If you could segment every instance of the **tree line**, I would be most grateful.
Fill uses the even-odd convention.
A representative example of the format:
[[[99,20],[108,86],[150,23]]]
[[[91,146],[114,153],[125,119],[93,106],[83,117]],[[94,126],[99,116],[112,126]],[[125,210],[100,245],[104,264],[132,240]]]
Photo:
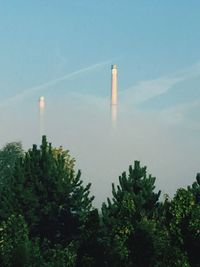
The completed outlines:
[[[138,161],[119,177],[117,185],[112,184],[112,198],[108,198],[106,202],[102,204],[101,210],[97,210],[93,205],[94,196],[91,196],[90,190],[91,184],[85,185],[81,179],[81,172],[74,169],[75,160],[70,156],[69,152],[61,147],[55,149],[43,135],[41,147],[35,145],[27,151],[23,151],[20,143],[9,143],[0,150],[0,266],[5,267],[119,267],[200,267],[200,175],[197,174],[195,182],[186,188],[179,188],[172,199],[166,195],[163,201],[160,200],[161,191],[155,192],[155,177],[148,175],[146,167],[142,167]]]

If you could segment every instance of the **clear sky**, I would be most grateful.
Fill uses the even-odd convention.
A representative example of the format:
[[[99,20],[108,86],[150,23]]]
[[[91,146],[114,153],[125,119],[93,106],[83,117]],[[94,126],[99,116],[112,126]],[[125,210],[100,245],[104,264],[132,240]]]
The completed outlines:
[[[110,191],[110,183],[117,180],[117,176],[135,160],[139,159],[157,179],[158,186],[166,193],[173,193],[176,187],[191,184],[200,166],[199,152],[200,148],[200,45],[200,0],[167,1],[153,0],[149,1],[119,0],[61,0],[57,1],[51,0],[14,0],[10,1],[0,1],[0,143],[2,147],[6,142],[21,140],[26,148],[34,142],[38,143],[38,109],[37,102],[40,95],[44,95],[47,103],[45,118],[46,133],[55,145],[62,145],[70,150],[77,160],[77,167],[82,169],[84,179],[93,183],[93,191],[97,196],[96,204],[100,203]],[[119,76],[119,108],[118,123],[115,129],[110,129],[109,112],[110,84],[110,64],[117,64]]]

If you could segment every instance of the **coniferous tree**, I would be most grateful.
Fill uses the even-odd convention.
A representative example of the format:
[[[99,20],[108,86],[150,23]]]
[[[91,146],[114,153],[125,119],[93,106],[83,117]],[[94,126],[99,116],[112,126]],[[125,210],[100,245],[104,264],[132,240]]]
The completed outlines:
[[[12,204],[11,197],[12,199],[11,184],[12,180],[15,169],[16,162],[21,158],[23,157],[24,153],[22,146],[20,142],[13,142],[5,145],[0,151],[0,222],[7,219],[11,214],[10,210],[12,209]]]
[[[104,233],[105,237],[104,242],[105,246],[107,266],[111,266],[113,261],[114,266],[150,266],[153,257],[153,253],[152,249],[153,245],[153,240],[154,220],[158,204],[158,200],[160,195],[160,191],[157,193],[154,192],[155,186],[155,178],[150,175],[147,176],[146,171],[146,167],[140,167],[140,162],[136,161],[133,169],[130,165],[128,177],[125,171],[119,178],[119,184],[116,189],[114,185],[112,187],[112,193],[113,195],[112,202],[109,198],[107,204],[104,203],[102,207],[102,212],[104,227]]]
[[[160,191],[155,194],[155,178],[147,174],[146,167],[140,167],[140,163],[136,161],[133,169],[130,165],[128,175],[124,172],[119,178],[119,186],[112,185],[112,191],[113,197],[103,204],[101,217],[97,210],[92,207],[93,197],[90,197],[90,184],[84,186],[81,177],[81,173],[74,171],[74,160],[70,157],[69,152],[59,148],[53,148],[43,136],[42,144],[39,148],[35,145],[24,154],[19,143],[10,143],[0,151],[0,266],[5,267],[29,266],[36,267],[102,267],[106,266],[123,267],[172,267],[199,267],[200,233],[199,223],[200,213],[200,175],[197,173],[196,182],[184,189],[178,189],[173,199],[166,196],[164,202],[159,202]]]
[[[199,252],[200,250],[200,204],[199,200],[200,192],[200,181],[197,174],[196,182],[193,183],[191,188],[189,185],[187,189],[180,188],[177,191],[168,208],[167,218],[166,222],[173,247],[178,251],[179,257],[179,262],[182,258],[182,263],[176,266],[192,266],[196,267],[200,266]]]
[[[30,241],[28,235],[28,228],[22,216],[11,215],[8,219],[7,221],[2,222],[0,230],[0,262],[1,266],[6,267],[23,267],[27,266],[30,253],[31,253],[30,248]]]
[[[0,208],[5,210],[5,202],[7,213],[2,215],[6,221],[11,214],[22,215],[27,223],[30,239],[39,238],[41,244],[47,240],[52,248],[56,245],[60,245],[64,248],[73,241],[79,242],[81,237],[81,233],[85,231],[84,226],[92,210],[92,203],[93,197],[89,197],[90,191],[90,184],[84,186],[80,177],[81,175],[80,171],[76,174],[74,170],[74,159],[70,158],[69,153],[61,148],[58,149],[52,148],[51,144],[46,141],[46,137],[44,135],[40,149],[35,144],[16,164],[14,173],[11,179],[11,183],[8,191],[9,199],[4,195],[0,204]]]
[[[15,165],[18,159],[23,156],[24,152],[23,151],[22,146],[20,142],[13,142],[5,145],[0,151],[0,193],[4,190],[5,190],[10,181],[11,177],[13,174],[15,167]]]

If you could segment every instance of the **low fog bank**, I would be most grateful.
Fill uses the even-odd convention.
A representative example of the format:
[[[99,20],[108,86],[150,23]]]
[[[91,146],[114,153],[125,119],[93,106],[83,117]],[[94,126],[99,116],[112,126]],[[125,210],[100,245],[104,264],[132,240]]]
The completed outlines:
[[[133,164],[134,160],[140,160],[142,166],[146,165],[148,173],[156,177],[156,190],[162,189],[162,193],[174,194],[177,188],[189,185],[193,182],[200,167],[200,160],[198,154],[200,147],[200,141],[198,137],[197,130],[195,130],[184,123],[180,124],[169,123],[169,113],[166,121],[162,113],[140,111],[130,105],[126,106],[124,102],[119,105],[117,125],[113,126],[110,117],[110,109],[108,99],[70,94],[62,98],[52,99],[47,99],[47,104],[45,114],[45,132],[49,140],[54,146],[58,146],[62,145],[64,149],[69,149],[71,154],[76,160],[76,168],[81,170],[84,183],[92,182],[91,193],[95,195],[95,206],[100,207],[102,202],[109,196],[111,196],[111,182],[118,183],[118,177],[124,171],[128,171],[129,165]],[[30,105],[27,104],[26,113],[23,112],[24,106],[20,105],[16,108],[18,112],[13,109],[8,108],[4,110],[4,116],[0,116],[1,129],[0,140],[1,147],[8,142],[21,140],[25,149],[31,147],[33,143],[40,144],[39,127],[39,114],[37,108],[34,104]]]

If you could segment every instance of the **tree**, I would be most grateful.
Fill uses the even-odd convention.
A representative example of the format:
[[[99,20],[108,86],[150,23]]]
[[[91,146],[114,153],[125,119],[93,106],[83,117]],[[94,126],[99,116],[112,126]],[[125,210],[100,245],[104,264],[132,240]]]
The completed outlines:
[[[104,243],[105,245],[107,266],[111,266],[112,263],[115,266],[141,266],[150,266],[153,255],[152,246],[153,248],[153,234],[155,226],[154,219],[158,205],[158,201],[160,194],[160,190],[158,193],[154,193],[155,185],[155,178],[150,175],[147,176],[146,171],[146,167],[141,167],[139,162],[135,160],[134,169],[130,165],[128,177],[125,171],[119,178],[119,184],[116,189],[114,185],[112,185],[112,193],[113,195],[112,202],[109,198],[106,206],[105,202],[102,207],[102,212],[104,228]]]
[[[9,211],[12,209],[12,203],[11,199],[12,195],[11,188],[11,184],[15,169],[15,166],[18,160],[23,157],[24,153],[22,149],[22,146],[20,142],[11,142],[13,143],[9,143],[0,150],[0,212],[0,222],[4,221],[2,220],[7,220],[10,215],[13,214]]]
[[[77,267],[100,267],[104,266],[103,248],[101,240],[101,227],[99,214],[97,209],[93,209],[95,210],[91,211],[84,226],[85,230],[82,233],[80,241],[80,245],[78,251],[78,263]]]
[[[200,266],[199,254],[200,248],[200,203],[199,199],[200,195],[200,180],[197,174],[196,182],[193,183],[191,188],[189,185],[187,189],[178,189],[173,199],[170,204],[167,218],[169,230],[173,245],[178,247],[180,252],[184,255],[185,261],[188,265],[186,266],[192,266],[196,267]]]
[[[30,242],[28,236],[28,229],[26,224],[22,216],[20,215],[18,216],[12,215],[8,218],[9,219],[1,224],[0,235],[0,254],[1,266],[8,267],[23,267],[27,266],[30,250]]]
[[[101,217],[97,210],[92,207],[93,197],[90,197],[90,183],[84,187],[80,170],[76,173],[74,169],[75,160],[70,156],[69,152],[61,147],[53,148],[44,135],[40,148],[35,145],[24,154],[19,143],[12,143],[3,148],[0,152],[0,182],[0,267],[26,267],[30,266],[35,267],[100,267],[104,266],[125,267],[164,267],[199,267],[200,235],[199,221],[200,215],[200,174],[197,174],[196,181],[185,189],[179,188],[172,200],[166,195],[164,202],[159,202],[160,191],[155,193],[155,178],[147,174],[146,167],[141,167],[139,162],[135,160],[134,167],[130,166],[128,174],[124,171],[119,178],[119,185],[112,185],[112,199],[107,198],[107,203],[103,203]]]
[[[30,239],[39,238],[42,249],[42,243],[48,240],[49,244],[49,248],[60,245],[65,248],[73,241],[80,241],[81,233],[85,230],[84,225],[93,209],[92,206],[93,197],[89,197],[91,184],[84,186],[81,178],[81,172],[75,173],[74,168],[74,159],[71,158],[68,151],[64,151],[61,147],[57,149],[52,148],[51,144],[47,142],[45,135],[42,140],[42,144],[40,148],[35,145],[22,157],[17,161],[8,191],[7,196],[3,195],[0,205],[1,209],[7,210],[6,214],[1,214],[3,220],[7,220],[12,214],[21,215],[23,216],[28,227]]]
[[[22,156],[24,152],[23,151],[22,146],[20,142],[12,142],[14,143],[9,143],[0,150],[0,178],[1,184],[6,180],[4,179],[9,178],[12,176],[14,169],[16,161]]]
[[[13,143],[9,143],[0,150],[0,191],[2,191],[10,180],[10,178],[13,174],[16,162],[20,157],[22,157],[24,152],[23,151],[22,146],[20,142],[11,142]]]

